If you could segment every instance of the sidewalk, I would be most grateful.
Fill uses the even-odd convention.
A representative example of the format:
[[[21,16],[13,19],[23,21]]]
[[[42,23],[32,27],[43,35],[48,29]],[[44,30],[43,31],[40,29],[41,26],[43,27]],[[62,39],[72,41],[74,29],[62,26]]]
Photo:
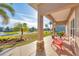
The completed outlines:
[[[37,41],[33,42],[29,44],[21,46],[15,48],[11,48],[7,49],[0,53],[0,56],[31,56],[32,54],[32,56],[37,54],[35,54],[36,52],[36,42]]]

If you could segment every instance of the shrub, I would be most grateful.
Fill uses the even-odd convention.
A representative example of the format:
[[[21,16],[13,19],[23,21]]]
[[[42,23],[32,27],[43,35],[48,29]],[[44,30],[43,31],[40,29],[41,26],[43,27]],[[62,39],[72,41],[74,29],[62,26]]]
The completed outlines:
[[[59,32],[57,33],[60,37],[64,35],[64,32]]]
[[[0,36],[0,40],[1,42],[6,41],[13,40],[17,40],[17,37],[15,36]]]

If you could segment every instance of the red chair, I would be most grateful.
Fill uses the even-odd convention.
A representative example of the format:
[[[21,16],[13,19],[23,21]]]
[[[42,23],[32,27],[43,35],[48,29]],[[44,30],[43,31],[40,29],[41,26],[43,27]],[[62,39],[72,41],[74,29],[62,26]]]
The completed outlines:
[[[56,44],[55,45],[58,49],[63,51],[63,46],[62,48],[63,44],[63,42],[60,38],[57,38],[53,39],[53,40],[51,44],[52,47],[52,44]]]

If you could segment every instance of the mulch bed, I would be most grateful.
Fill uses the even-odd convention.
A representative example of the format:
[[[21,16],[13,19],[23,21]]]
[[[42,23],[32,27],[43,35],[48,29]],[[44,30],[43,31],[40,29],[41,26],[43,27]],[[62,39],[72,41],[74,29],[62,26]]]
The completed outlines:
[[[16,44],[17,42],[21,42],[25,40],[9,40],[7,41],[0,41],[0,46],[1,46],[5,44]]]

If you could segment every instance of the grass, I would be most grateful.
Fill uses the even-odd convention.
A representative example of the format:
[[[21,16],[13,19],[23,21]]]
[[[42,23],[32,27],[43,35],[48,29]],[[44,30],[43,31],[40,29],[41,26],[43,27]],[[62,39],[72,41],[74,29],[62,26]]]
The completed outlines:
[[[52,35],[52,32],[44,31],[44,37],[50,35]]]
[[[6,34],[18,34],[18,32],[3,32]]]
[[[27,39],[25,41],[17,42],[14,44],[5,44],[0,46],[0,51],[2,51],[8,48],[20,46],[28,44],[33,42],[37,40],[38,38],[37,33],[33,33],[31,34],[27,34],[23,35],[23,38]],[[21,37],[19,36],[0,36],[0,42],[2,40],[3,42],[5,38],[6,42],[8,40],[18,40],[16,39]],[[44,37],[52,34],[53,33],[47,32],[45,30],[44,35]]]

